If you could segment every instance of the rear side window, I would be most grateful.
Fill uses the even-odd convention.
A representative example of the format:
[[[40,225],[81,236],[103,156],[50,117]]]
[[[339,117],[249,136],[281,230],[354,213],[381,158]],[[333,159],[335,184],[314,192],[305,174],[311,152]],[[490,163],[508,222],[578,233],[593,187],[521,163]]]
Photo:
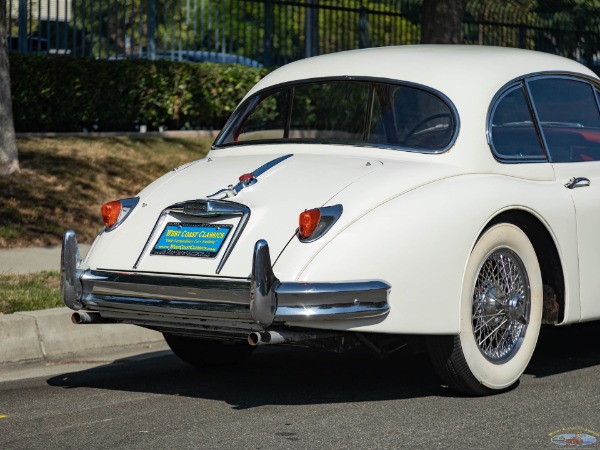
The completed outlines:
[[[569,79],[560,79],[544,78],[529,81],[528,84],[551,160],[553,162],[569,162],[596,161],[600,160],[600,112],[596,95],[592,86],[586,82]]]
[[[501,94],[493,105],[488,124],[488,132],[491,146],[495,154],[500,160],[511,161],[549,161],[554,163],[600,161],[600,97],[598,87],[592,81],[566,76],[537,76],[522,80],[510,86]]]
[[[292,143],[297,142],[334,143],[380,146],[427,152],[440,152],[450,147],[456,134],[458,118],[453,107],[440,95],[419,86],[396,84],[374,80],[321,80],[312,82],[281,86],[256,95],[248,100],[238,108],[215,143],[216,147],[257,143]]]
[[[545,158],[545,153],[537,133],[523,87],[520,83],[504,94],[493,111],[491,125],[491,139],[494,150],[500,158],[515,159],[536,159]]]

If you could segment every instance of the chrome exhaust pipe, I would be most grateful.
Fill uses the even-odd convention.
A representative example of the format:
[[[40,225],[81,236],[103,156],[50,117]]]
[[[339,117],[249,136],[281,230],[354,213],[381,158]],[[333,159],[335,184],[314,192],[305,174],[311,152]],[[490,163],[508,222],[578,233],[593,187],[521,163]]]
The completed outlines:
[[[341,336],[343,333],[335,332],[320,332],[316,331],[306,332],[296,332],[281,330],[271,330],[267,331],[253,332],[248,335],[248,341],[249,345],[253,346],[277,344],[296,343],[312,341],[334,337]]]
[[[248,339],[248,343],[252,346],[264,345],[271,344],[279,344],[293,341],[308,340],[303,338],[301,339],[297,337],[303,334],[293,333],[289,333],[273,331],[264,331],[262,332],[253,332],[249,334]]]
[[[114,321],[105,319],[101,316],[99,312],[87,311],[83,311],[79,310],[81,311],[74,312],[71,317],[71,321],[75,324],[81,324],[104,323],[110,323]]]

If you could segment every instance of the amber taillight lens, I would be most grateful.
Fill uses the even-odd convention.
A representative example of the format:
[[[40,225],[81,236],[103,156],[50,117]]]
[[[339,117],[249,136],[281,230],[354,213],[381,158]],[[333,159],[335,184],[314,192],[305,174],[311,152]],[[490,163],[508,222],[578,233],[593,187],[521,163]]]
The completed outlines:
[[[301,238],[305,239],[309,237],[315,230],[319,222],[321,215],[319,209],[311,209],[300,213],[299,218],[299,234]]]
[[[101,209],[104,225],[108,228],[110,228],[116,224],[119,218],[122,206],[121,201],[112,201],[103,205]]]
[[[316,241],[329,231],[341,216],[343,211],[343,207],[340,203],[335,205],[326,206],[303,211],[305,212],[300,213],[298,235],[299,240],[304,243],[308,243]]]

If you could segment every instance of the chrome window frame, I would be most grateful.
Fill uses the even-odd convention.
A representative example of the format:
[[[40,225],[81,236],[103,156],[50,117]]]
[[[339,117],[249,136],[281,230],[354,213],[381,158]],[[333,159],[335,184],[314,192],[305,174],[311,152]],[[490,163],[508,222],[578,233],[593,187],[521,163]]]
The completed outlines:
[[[593,90],[596,101],[597,106],[600,113],[600,83],[595,83],[597,84],[592,84],[592,90]]]
[[[443,93],[426,85],[394,79],[377,77],[347,76],[335,76],[333,77],[322,77],[301,79],[278,84],[259,90],[239,104],[233,112],[212,145],[212,150],[219,150],[256,145],[294,145],[311,144],[340,145],[358,147],[379,148],[425,154],[443,154],[453,147],[458,137],[461,125],[458,111],[453,102]],[[224,144],[220,144],[221,140],[228,134],[240,115],[246,111],[251,103],[256,101],[259,97],[270,92],[297,86],[325,82],[336,82],[342,81],[388,84],[396,86],[402,86],[421,90],[436,97],[445,104],[452,116],[454,129],[451,138],[446,146],[440,149],[431,150],[406,147],[396,145],[365,142],[338,142],[311,140],[288,140],[282,139],[275,141],[248,141]]]
[[[593,90],[599,110],[600,112],[600,80],[584,74],[572,72],[541,72],[521,76],[510,81],[500,88],[493,98],[488,109],[486,124],[486,139],[493,156],[498,162],[506,164],[525,163],[535,163],[552,162],[548,147],[540,122],[539,116],[528,84],[532,81],[543,79],[563,79],[581,82],[588,84]],[[530,112],[537,135],[545,155],[538,157],[510,157],[504,156],[497,152],[493,144],[492,133],[492,120],[495,112],[498,105],[507,94],[519,86],[524,90]]]
[[[494,156],[497,160],[504,163],[509,162],[515,163],[532,162],[545,162],[548,158],[547,149],[541,133],[533,106],[531,97],[523,80],[519,80],[504,86],[496,95],[492,101],[488,114],[486,134],[486,138]],[[501,154],[494,146],[492,135],[493,128],[492,123],[496,110],[504,98],[509,94],[517,89],[521,89],[525,99],[530,116],[538,138],[538,142],[543,153],[538,156],[509,156]]]

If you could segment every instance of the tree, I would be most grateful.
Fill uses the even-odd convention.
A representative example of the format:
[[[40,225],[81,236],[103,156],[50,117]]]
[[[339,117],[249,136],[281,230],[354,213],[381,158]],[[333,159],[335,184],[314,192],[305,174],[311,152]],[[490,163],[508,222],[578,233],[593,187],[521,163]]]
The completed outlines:
[[[462,35],[462,24],[464,16],[466,0],[424,0],[422,10],[422,31],[421,42],[425,44],[460,44],[463,42]]]
[[[19,166],[15,132],[13,119],[8,51],[8,43],[6,25],[6,20],[7,4],[6,0],[0,0],[0,176],[9,175],[19,171]]]
[[[535,11],[542,20],[546,21],[550,27],[560,31],[553,36],[544,35],[540,33],[536,43],[541,50],[547,51],[572,58],[592,67],[594,58],[600,45],[600,0],[546,0],[539,3]]]

